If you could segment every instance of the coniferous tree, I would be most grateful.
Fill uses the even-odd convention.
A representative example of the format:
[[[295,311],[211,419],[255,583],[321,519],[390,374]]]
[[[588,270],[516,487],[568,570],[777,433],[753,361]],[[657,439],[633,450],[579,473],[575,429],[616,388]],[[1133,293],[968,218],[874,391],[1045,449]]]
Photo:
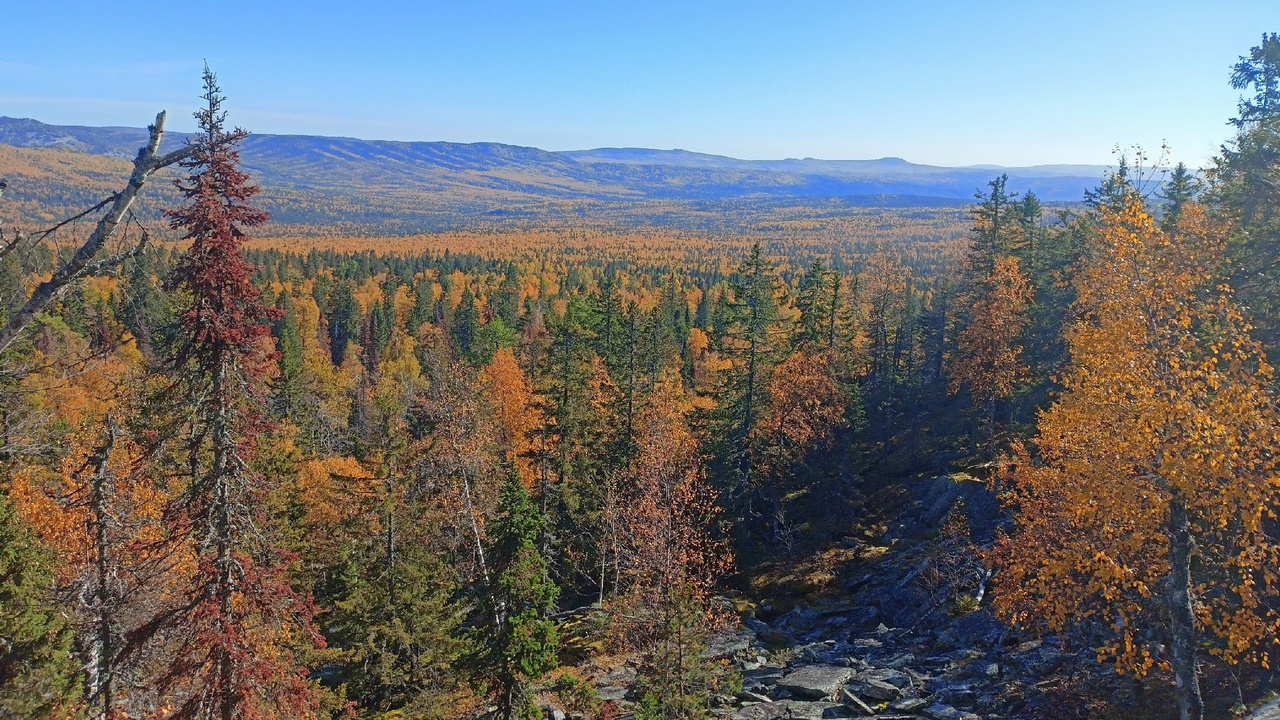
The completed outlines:
[[[72,649],[75,634],[51,594],[53,558],[36,540],[22,522],[5,495],[0,492],[0,716],[18,718],[50,718],[66,716],[74,712],[81,695],[81,676]]]
[[[1231,121],[1238,131],[1233,141],[1223,146],[1209,173],[1210,186],[1207,201],[1239,225],[1231,238],[1228,256],[1234,271],[1231,279],[1256,326],[1256,335],[1273,354],[1280,349],[1280,263],[1275,262],[1280,253],[1280,161],[1280,42],[1280,36],[1269,34],[1234,66],[1230,79],[1232,87],[1239,90],[1253,89],[1253,96],[1240,98],[1238,116]]]
[[[978,202],[973,209],[973,234],[968,259],[970,277],[984,278],[991,273],[997,258],[1008,254],[1012,248],[1017,230],[1017,193],[1010,194],[1007,190],[1007,175],[1003,174],[988,183],[989,191],[985,194],[979,191],[975,196]]]
[[[471,673],[496,700],[498,720],[534,720],[541,717],[541,711],[532,702],[529,686],[555,667],[558,643],[555,625],[547,616],[554,608],[559,589],[547,579],[546,561],[539,551],[539,541],[546,521],[513,471],[503,486],[497,516],[490,522],[488,544],[489,580],[482,590],[481,612],[470,638],[474,646],[463,659]]]
[[[283,294],[278,305],[279,319],[276,324],[279,374],[275,380],[272,394],[276,410],[282,418],[289,420],[301,429],[307,424],[304,415],[305,389],[303,346],[296,313],[289,295]]]
[[[344,279],[339,281],[334,298],[334,304],[328,322],[330,348],[334,365],[342,365],[346,357],[349,345],[359,341],[361,332],[361,314],[360,307],[352,291],[353,280]]]
[[[365,710],[381,713],[399,712],[409,717],[440,717],[447,709],[456,689],[452,666],[462,649],[456,631],[462,615],[452,600],[459,582],[454,569],[446,565],[438,550],[434,526],[419,519],[430,510],[412,501],[404,483],[388,483],[382,501],[383,519],[381,533],[374,532],[346,554],[336,582],[342,587],[334,603],[330,641],[344,649],[342,679],[347,686],[347,694]]]
[[[776,359],[780,336],[784,331],[779,322],[779,304],[781,284],[773,265],[764,255],[760,243],[755,243],[747,257],[742,261],[730,286],[733,298],[727,307],[726,327],[721,341],[726,355],[734,361],[734,367],[728,371],[724,405],[730,445],[727,449],[738,483],[749,485],[751,473],[751,458],[747,450],[747,443],[766,399],[767,381]]]
[[[148,362],[154,362],[157,355],[157,345],[163,345],[165,329],[171,324],[171,318],[167,301],[162,295],[153,277],[154,253],[142,253],[130,266],[121,295],[118,316],[132,335],[139,350]]]
[[[1029,276],[1034,277],[1043,251],[1043,207],[1038,198],[1033,192],[1028,191],[1017,204],[1017,215],[1016,219],[1020,236],[1015,247],[1017,255],[1021,260]]]
[[[521,297],[522,291],[518,271],[514,263],[508,262],[506,265],[503,280],[493,300],[494,314],[502,319],[506,326],[512,328],[516,328],[520,318]]]
[[[434,301],[431,284],[427,279],[421,279],[413,287],[414,303],[410,312],[408,324],[408,332],[417,337],[423,324],[433,322]]]
[[[460,302],[454,312],[450,330],[458,356],[469,361],[473,358],[474,345],[479,327],[479,318],[476,305],[475,295],[470,286],[466,286],[462,293]]]
[[[1198,178],[1190,172],[1184,163],[1179,162],[1170,173],[1162,188],[1159,196],[1164,202],[1161,208],[1163,215],[1163,224],[1168,228],[1174,227],[1186,202],[1195,201],[1201,191],[1201,184]]]
[[[250,204],[257,189],[239,167],[238,144],[247,134],[242,130],[226,131],[223,98],[212,71],[204,71],[205,107],[196,113],[199,129],[192,154],[183,164],[192,174],[177,185],[187,204],[168,213],[171,223],[190,243],[165,286],[178,297],[174,343],[166,364],[170,380],[159,400],[168,409],[178,448],[170,472],[184,483],[164,512],[170,543],[189,546],[196,557],[175,591],[174,601],[135,635],[135,641],[158,640],[175,646],[168,666],[156,680],[157,690],[171,700],[175,718],[231,720],[275,711],[302,712],[315,706],[316,694],[282,634],[292,634],[292,644],[318,638],[310,623],[310,601],[292,590],[284,553],[271,543],[262,504],[276,478],[262,476],[254,467],[252,438],[269,428],[265,414],[268,324],[276,314],[262,302],[241,249],[246,229],[263,223],[267,216]]]
[[[840,276],[838,272],[827,268],[822,258],[816,258],[801,278],[797,289],[796,306],[800,314],[799,325],[796,340],[799,345],[817,348],[833,348],[835,339],[840,308]]]

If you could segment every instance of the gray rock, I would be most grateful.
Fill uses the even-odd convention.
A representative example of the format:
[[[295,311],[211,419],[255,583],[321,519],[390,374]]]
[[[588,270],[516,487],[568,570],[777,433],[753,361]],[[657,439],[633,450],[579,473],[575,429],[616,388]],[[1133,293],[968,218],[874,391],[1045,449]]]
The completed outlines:
[[[841,704],[828,702],[804,702],[793,700],[782,701],[753,705],[742,708],[732,715],[733,720],[824,720],[828,718],[847,718],[853,716],[851,712]]]
[[[776,684],[777,681],[782,678],[785,672],[782,668],[765,666],[755,670],[750,670],[742,672],[743,684],[744,688],[753,690],[765,688]]]
[[[890,703],[889,708],[896,711],[911,713],[917,712],[929,705],[929,701],[921,698],[905,698]]]
[[[793,636],[800,636],[814,629],[819,620],[818,613],[811,609],[799,605],[778,618],[772,625],[775,629]]]
[[[1276,700],[1258,708],[1244,720],[1280,720],[1280,700]]]
[[[876,711],[847,688],[841,691],[840,699],[843,704],[857,712],[871,716],[876,714]]]
[[[631,685],[637,680],[638,674],[637,669],[624,665],[609,672],[605,675],[604,680],[601,684],[612,685]]]
[[[839,690],[855,673],[851,668],[825,665],[815,665],[800,668],[786,675],[777,682],[777,687],[803,697],[823,699],[834,697]]]
[[[890,701],[898,699],[901,695],[901,690],[897,687],[884,681],[872,678],[854,679],[847,685],[847,689],[860,697],[881,701]]]
[[[626,686],[605,686],[597,688],[597,693],[600,700],[605,701],[620,701],[626,698],[628,690]]]
[[[917,658],[911,653],[903,653],[894,657],[883,663],[885,667],[898,669],[914,663]]]
[[[960,711],[953,707],[940,704],[934,704],[924,709],[923,714],[932,720],[981,720],[977,715]]]
[[[900,670],[889,668],[877,668],[867,670],[860,672],[855,676],[854,680],[874,680],[886,683],[898,689],[905,689],[913,686],[913,682],[911,676]]]
[[[758,636],[762,636],[772,632],[772,628],[767,624],[755,618],[747,616],[742,618],[742,622],[747,628]]]
[[[750,648],[754,637],[752,633],[745,631],[732,634],[721,636],[712,641],[703,653],[703,658],[714,659],[725,658]]]

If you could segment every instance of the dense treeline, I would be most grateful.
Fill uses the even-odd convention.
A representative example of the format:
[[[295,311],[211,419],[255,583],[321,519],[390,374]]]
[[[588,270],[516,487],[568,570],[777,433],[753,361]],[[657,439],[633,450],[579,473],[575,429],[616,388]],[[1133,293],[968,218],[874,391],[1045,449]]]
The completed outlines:
[[[632,235],[625,257],[609,251],[617,235],[584,230],[573,244],[550,232],[504,254],[482,233],[441,250],[246,249],[249,231],[265,221],[235,151],[243,132],[226,130],[217,83],[208,72],[200,138],[181,159],[180,202],[165,215],[179,242],[151,246],[137,218],[119,228],[120,262],[73,276],[27,319],[16,323],[70,255],[37,235],[0,237],[4,320],[15,333],[3,353],[0,524],[0,716],[174,718],[361,717],[540,717],[540,699],[610,716],[576,672],[557,612],[593,604],[603,609],[592,652],[625,655],[639,667],[639,718],[705,718],[715,695],[736,681],[723,663],[701,651],[734,620],[714,597],[759,567],[823,548],[847,529],[852,496],[868,477],[889,478],[993,461],[1006,523],[986,559],[995,570],[996,607],[1009,623],[1077,638],[1126,672],[1173,671],[1184,719],[1202,713],[1197,663],[1271,662],[1275,632],[1275,445],[1280,427],[1268,354],[1276,354],[1274,188],[1280,127],[1280,43],[1273,34],[1238,65],[1231,82],[1258,94],[1242,103],[1237,136],[1203,179],[1177,166],[1154,193],[1143,193],[1142,168],[1124,164],[1074,211],[1050,212],[997,177],[976,197],[967,243],[855,245],[741,241],[730,259],[719,246]]]

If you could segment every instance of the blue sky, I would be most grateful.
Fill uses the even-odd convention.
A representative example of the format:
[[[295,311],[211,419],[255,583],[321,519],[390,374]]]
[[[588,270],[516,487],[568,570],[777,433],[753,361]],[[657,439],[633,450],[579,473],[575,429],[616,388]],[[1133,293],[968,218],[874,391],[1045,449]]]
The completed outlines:
[[[0,115],[32,117],[51,123],[145,125],[158,109],[169,109],[171,128],[189,129],[205,58],[219,75],[233,121],[255,132],[323,134],[399,140],[497,141],[555,149],[627,146],[686,149],[749,158],[811,157],[853,159],[895,156],[934,165],[1109,163],[1116,143],[1155,150],[1167,139],[1176,158],[1199,166],[1227,136],[1238,93],[1227,87],[1229,67],[1267,32],[1280,31],[1278,0],[1176,2],[916,2],[905,0],[822,2],[611,2],[310,2],[120,3],[7,0],[0,4]]]

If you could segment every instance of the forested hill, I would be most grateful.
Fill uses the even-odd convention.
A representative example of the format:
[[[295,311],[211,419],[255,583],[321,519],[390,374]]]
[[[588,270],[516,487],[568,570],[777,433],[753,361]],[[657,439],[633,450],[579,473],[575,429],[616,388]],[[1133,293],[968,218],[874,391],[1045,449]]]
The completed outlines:
[[[926,206],[966,204],[995,174],[1008,173],[1010,187],[1031,191],[1046,201],[1076,201],[1105,174],[1103,167],[1063,165],[1011,168],[989,166],[954,168],[919,165],[896,158],[838,161],[807,159],[752,161],[678,150],[610,149],[558,152],[494,143],[399,142],[311,136],[254,134],[242,144],[243,161],[264,188],[267,198],[288,199],[289,222],[319,224],[351,219],[355,209],[372,225],[394,218],[395,227],[377,227],[382,231],[415,231],[457,225],[462,218],[550,217],[581,214],[618,217],[625,222],[680,224],[710,203],[720,215],[741,217],[744,202],[756,206],[817,206],[836,199],[853,206]],[[144,128],[56,126],[29,119],[0,117],[0,144],[21,148],[51,149],[131,159],[147,136]],[[187,139],[182,133],[168,133],[165,144],[175,146]]]

